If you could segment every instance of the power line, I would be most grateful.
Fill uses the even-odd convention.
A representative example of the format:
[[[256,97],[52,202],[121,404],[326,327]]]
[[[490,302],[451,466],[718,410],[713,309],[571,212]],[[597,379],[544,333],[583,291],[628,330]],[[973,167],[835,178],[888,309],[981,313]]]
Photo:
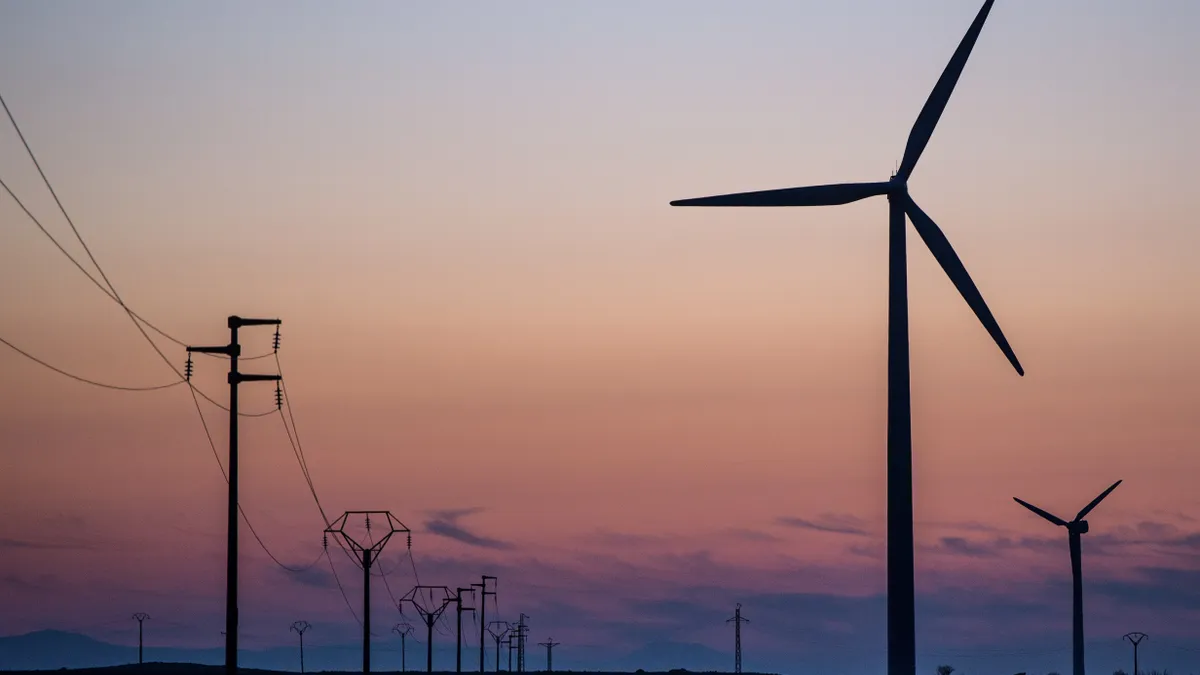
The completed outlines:
[[[280,383],[283,402],[287,409],[287,414],[285,418],[280,407],[281,418],[288,438],[310,491],[326,528],[330,527],[332,522],[325,513],[314,486],[295,422],[293,409],[288,392],[286,378],[283,378],[282,368],[277,352],[275,358],[277,370],[281,378]],[[360,564],[356,556],[352,555],[339,538],[334,538],[338,545],[345,555],[357,568]],[[289,430],[289,419],[291,425]]]
[[[59,374],[83,383],[107,389],[123,391],[155,391],[170,388],[182,384],[186,381],[181,379],[173,382],[161,385],[138,387],[108,384],[73,374],[55,366],[41,359],[18,347],[0,336],[0,342],[19,354],[36,363]]]
[[[104,288],[48,231],[7,185],[0,179],[0,183],[18,205],[63,254],[103,292],[123,307],[134,317],[163,337],[185,348],[187,344],[162,330],[130,309],[126,307],[81,235],[61,201],[7,104],[0,94],[0,103],[41,178],[70,227],[91,261],[109,288]],[[265,358],[270,353],[249,357],[241,360]],[[217,358],[229,358],[221,355],[211,355]]]
[[[238,510],[243,520],[257,542],[270,559],[278,566],[288,572],[295,573],[301,573],[313,568],[320,559],[322,553],[311,563],[303,567],[293,568],[281,562],[268,548],[249,520],[239,499]],[[225,482],[228,483],[228,475],[218,453],[206,420],[199,405],[199,401],[193,390],[192,395],[195,406],[209,444]]]
[[[77,259],[68,252],[4,181],[0,178],[0,185],[47,238],[103,293],[122,308],[129,316],[137,329],[158,355],[171,369],[181,381],[187,380],[146,332],[143,324],[169,340],[180,345],[187,346],[183,342],[159,329],[127,306],[111,285],[106,289],[91,273],[87,271]],[[227,411],[229,410],[200,390],[199,395],[214,405]],[[245,360],[264,358],[271,353],[246,358]],[[18,133],[23,136],[9,112],[9,117]],[[0,102],[8,113],[8,108],[0,95]],[[262,415],[242,413],[242,416],[253,417]],[[80,242],[87,248],[80,236]],[[69,219],[64,210],[64,215]]]
[[[187,384],[210,446],[227,483],[229,478],[221,462],[196,395],[227,412],[231,411],[194,386],[175,366],[146,331],[143,325],[179,346],[188,347],[187,343],[167,333],[141,316],[126,304],[98,262],[64,206],[4,99],[0,95],[0,103],[42,180],[71,229],[104,282],[104,286],[53,236],[7,184],[0,178],[0,185],[38,228],[95,286],[123,309],[139,332],[159,356],[180,379],[176,382],[151,388],[134,388],[109,385],[70,374],[28,354],[4,340],[7,346],[48,368],[82,382],[111,389],[144,391],[167,388],[182,383]],[[311,568],[320,558],[304,568],[293,568],[283,564],[271,553],[248,519],[239,501],[237,507],[241,517],[264,552],[280,567],[291,572],[300,572]],[[330,523],[317,497],[296,432],[293,444],[307,483],[326,525]],[[261,417],[271,414],[274,410],[258,413],[244,413],[234,410],[232,414],[245,417]],[[240,359],[244,361],[260,359],[275,354],[278,367],[277,351]],[[354,614],[338,579],[338,585],[349,609]],[[291,419],[292,432],[296,430],[290,404],[288,414]],[[225,355],[209,353],[212,357],[231,358]],[[329,557],[330,566],[337,580],[336,570]],[[354,559],[343,545],[343,553]],[[290,442],[294,433],[288,432]],[[326,548],[322,553],[328,558]],[[288,420],[284,419],[285,431]]]
[[[362,623],[350,602],[341,583],[331,556],[328,555],[328,549],[326,544],[325,551],[325,556],[328,561],[337,586],[343,598],[347,608],[356,622],[361,627]]]

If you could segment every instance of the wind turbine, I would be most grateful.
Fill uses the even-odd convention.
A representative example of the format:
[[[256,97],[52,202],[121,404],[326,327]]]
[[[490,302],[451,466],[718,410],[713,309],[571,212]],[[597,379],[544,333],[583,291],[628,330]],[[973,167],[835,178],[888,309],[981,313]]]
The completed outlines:
[[[1083,508],[1072,521],[1068,522],[1048,512],[1015,497],[1015,501],[1045,519],[1056,525],[1066,527],[1068,531],[1073,581],[1073,675],[1084,675],[1084,644],[1082,598],[1081,555],[1081,535],[1089,531],[1088,522],[1082,519],[1091,511],[1123,481],[1118,480]]]
[[[907,181],[929,140],[959,78],[995,0],[985,1],[927,100],[912,129],[898,171],[886,182],[835,184],[742,193],[672,201],[671,206],[736,206],[769,207],[838,205],[886,194],[889,204],[888,410],[887,465],[888,675],[915,675],[915,602],[912,485],[911,410],[909,375],[906,238],[906,217],[912,220],[914,228],[1019,375],[1025,372],[965,268],[941,230],[908,194]]]

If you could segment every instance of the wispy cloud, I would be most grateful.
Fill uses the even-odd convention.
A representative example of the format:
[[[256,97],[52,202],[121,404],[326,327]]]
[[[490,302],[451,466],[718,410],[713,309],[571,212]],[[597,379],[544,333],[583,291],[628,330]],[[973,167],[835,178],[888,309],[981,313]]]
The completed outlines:
[[[611,546],[634,547],[651,546],[665,543],[673,539],[669,535],[661,534],[647,534],[624,532],[617,532],[609,530],[598,530],[586,536],[589,540]]]
[[[776,519],[777,523],[791,528],[804,529],[823,532],[862,536],[866,536],[870,533],[865,529],[867,524],[864,520],[848,514],[841,514],[825,513],[812,520],[788,516],[783,516]]]
[[[725,531],[728,536],[748,542],[761,542],[765,543],[783,541],[780,537],[772,534],[756,530],[744,528],[732,528]]]
[[[472,546],[484,548],[503,550],[511,549],[512,545],[508,542],[483,536],[470,531],[458,522],[461,518],[481,512],[483,509],[479,507],[460,509],[428,511],[429,519],[425,521],[424,526],[426,532],[454,540]]]
[[[0,549],[56,550],[77,549],[87,549],[92,548],[92,545],[86,542],[74,541],[63,541],[59,542],[43,541],[37,541],[22,539],[0,537]]]
[[[997,555],[997,549],[994,547],[973,542],[961,537],[945,537],[940,540],[942,549],[949,552],[961,555],[973,557],[989,557]]]
[[[1104,532],[1093,532],[1084,536],[1084,542],[1089,556],[1111,556],[1120,555],[1131,547],[1152,548],[1162,553],[1180,555],[1200,554],[1200,532],[1184,532],[1172,524],[1143,521],[1131,526],[1120,526]],[[1058,533],[1041,536],[1002,536],[983,539],[970,539],[963,537],[941,537],[936,544],[921,546],[922,550],[943,554],[976,557],[991,557],[1014,551],[1064,553],[1067,549],[1067,536],[1064,529]]]
[[[315,565],[314,567],[297,572],[295,572],[276,567],[275,568],[289,580],[302,585],[315,588],[326,589],[331,589],[336,588],[338,584],[332,573],[327,567],[323,568]]]

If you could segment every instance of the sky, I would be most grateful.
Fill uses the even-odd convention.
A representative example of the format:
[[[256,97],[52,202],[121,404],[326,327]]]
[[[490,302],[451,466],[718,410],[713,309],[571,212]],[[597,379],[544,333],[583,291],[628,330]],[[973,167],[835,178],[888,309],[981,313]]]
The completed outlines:
[[[957,1],[555,3],[9,2],[0,4],[0,90],[83,238],[129,307],[187,344],[224,344],[228,314],[282,318],[279,361],[307,466],[324,511],[389,510],[413,532],[412,557],[422,583],[455,586],[498,575],[500,615],[530,614],[533,638],[633,650],[647,643],[692,642],[730,651],[733,603],[745,606],[747,666],[795,667],[832,650],[855,651],[846,672],[877,672],[885,661],[886,200],[815,209],[678,209],[670,199],[819,183],[886,180],[900,159],[910,126],[979,6]],[[1126,481],[1094,512],[1084,546],[1086,631],[1100,643],[1137,629],[1155,636],[1142,664],[1196,664],[1200,646],[1200,513],[1198,448],[1200,232],[1191,213],[1200,142],[1195,2],[998,1],[909,188],[960,254],[1028,373],[1018,378],[916,236],[909,243],[919,673],[948,659],[962,670],[993,668],[997,655],[1028,656],[1029,673],[1070,668],[1070,573],[1065,534],[1015,504],[1015,495],[1068,518],[1117,478]],[[128,642],[134,610],[162,617],[160,639],[181,645],[217,645],[223,627],[225,486],[188,389],[118,392],[71,381],[7,349],[0,351],[0,588],[24,610],[0,615],[0,634],[57,627]],[[304,574],[286,573],[243,531],[242,645],[288,644],[291,621],[309,619],[315,641],[352,640],[361,593],[360,575],[343,556],[321,557],[322,521],[279,414],[241,421],[241,505],[269,550]],[[0,337],[61,369],[104,383],[140,387],[177,380],[123,312],[68,261],[8,196],[0,193]],[[91,266],[10,126],[0,131],[0,176],[74,257]],[[415,582],[401,535],[382,558],[390,588],[372,587],[378,626],[401,619],[388,605]],[[224,363],[197,356],[194,384],[217,402],[227,402]],[[271,384],[243,385],[241,409],[256,414],[275,405]],[[216,449],[225,457],[227,414],[200,400]],[[271,329],[246,329],[245,354],[271,352]],[[176,369],[184,366],[183,348],[156,340]],[[268,357],[243,365],[248,372],[278,372]]]

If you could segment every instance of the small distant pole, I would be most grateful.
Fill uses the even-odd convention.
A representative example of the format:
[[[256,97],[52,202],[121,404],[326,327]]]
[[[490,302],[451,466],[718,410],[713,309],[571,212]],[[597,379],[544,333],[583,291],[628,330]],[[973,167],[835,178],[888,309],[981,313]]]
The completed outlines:
[[[416,585],[398,601],[398,610],[403,614],[404,602],[411,603],[426,626],[427,631],[426,650],[427,648],[426,672],[433,672],[432,661],[433,627],[442,614],[453,601],[453,594],[447,586]],[[422,596],[422,591],[429,591],[429,599],[427,603]],[[441,595],[440,601],[434,598],[435,593]]]
[[[1132,632],[1123,636],[1123,639],[1128,640],[1132,643],[1134,650],[1134,669],[1132,675],[1138,675],[1138,646],[1141,641],[1148,638],[1148,635],[1140,632]]]
[[[741,615],[741,603],[737,603],[735,609],[735,616],[727,620],[727,623],[731,622],[735,623],[735,673],[739,674],[742,673],[742,657],[741,634],[741,625],[743,622],[747,623],[750,621]]]
[[[304,632],[312,627],[307,621],[300,620],[295,622],[291,625],[290,630],[298,633],[300,642],[300,670],[301,674],[305,673],[304,654],[304,643],[303,638]]]
[[[462,673],[462,615],[464,611],[474,611],[476,608],[463,606],[463,593],[469,593],[474,594],[474,588],[466,588],[458,587],[452,599],[456,606],[456,672]]]
[[[511,629],[510,624],[504,621],[492,621],[487,626],[487,630],[492,636],[495,642],[495,672],[500,672],[500,643]],[[493,629],[493,625],[500,629],[499,632]]]
[[[143,612],[138,612],[132,615],[132,618],[138,622],[139,628],[139,643],[138,654],[139,658],[138,663],[143,664],[143,622],[151,617]]]
[[[479,613],[480,639],[479,666],[479,673],[485,673],[485,637],[487,633],[486,610],[486,599],[488,595],[495,596],[497,591],[487,591],[487,582],[490,578],[494,583],[497,577],[488,575],[482,575],[480,584],[471,584],[471,586],[480,588],[481,594]]]
[[[414,629],[413,626],[406,622],[396,624],[392,630],[400,635],[402,642],[402,672],[406,672],[406,638],[413,633]]]
[[[543,646],[546,647],[547,653],[547,672],[553,672],[552,661],[552,648],[562,643],[554,642],[551,637],[548,642],[539,643],[539,646]]]

